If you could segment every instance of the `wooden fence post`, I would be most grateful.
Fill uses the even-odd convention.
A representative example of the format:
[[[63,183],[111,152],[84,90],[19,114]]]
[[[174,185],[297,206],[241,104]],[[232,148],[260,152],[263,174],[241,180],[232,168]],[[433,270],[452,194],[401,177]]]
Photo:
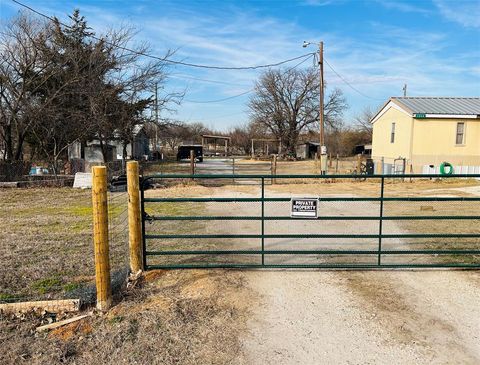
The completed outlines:
[[[190,150],[190,174],[193,175],[195,174],[195,157],[194,150]],[[193,178],[192,179],[193,181]]]
[[[103,311],[107,310],[111,307],[112,299],[109,254],[108,229],[108,214],[107,191],[107,168],[104,166],[94,166],[92,170],[93,179],[92,192],[93,220],[94,240],[95,270],[97,301],[97,309]]]
[[[142,250],[141,216],[140,202],[139,191],[140,193],[139,180],[139,166],[137,161],[129,161],[127,164],[127,177],[128,199],[128,215],[129,237],[130,271],[135,274],[143,269]]]
[[[272,162],[272,167],[271,171],[272,175],[277,175],[277,155],[273,155]],[[273,184],[276,184],[276,178],[273,178],[272,181]]]
[[[362,158],[361,154],[357,154],[357,173],[360,174],[360,170]]]

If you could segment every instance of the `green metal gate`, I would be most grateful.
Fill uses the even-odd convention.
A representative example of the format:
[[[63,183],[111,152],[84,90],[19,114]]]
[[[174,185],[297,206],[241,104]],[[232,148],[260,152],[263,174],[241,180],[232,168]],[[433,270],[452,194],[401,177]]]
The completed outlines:
[[[369,183],[367,194],[356,194],[355,187],[362,187],[357,175],[156,175],[145,177],[141,185],[141,199],[144,267],[148,269],[205,268],[339,268],[360,269],[393,268],[480,268],[480,197],[432,193],[415,190],[416,183],[431,179],[480,178],[480,175],[368,175],[361,178]],[[355,182],[352,194],[308,194],[318,200],[318,216],[312,219],[297,218],[290,215],[292,195],[273,191],[276,186],[316,183],[321,191],[324,182]],[[259,190],[257,195],[235,194],[238,196],[163,196],[164,189],[145,190],[147,186],[157,185],[161,188],[180,181],[191,182],[201,187],[214,185],[218,191],[223,191],[230,185],[244,181]],[[412,182],[413,195],[405,196],[392,195],[386,187],[393,188],[399,179]]]

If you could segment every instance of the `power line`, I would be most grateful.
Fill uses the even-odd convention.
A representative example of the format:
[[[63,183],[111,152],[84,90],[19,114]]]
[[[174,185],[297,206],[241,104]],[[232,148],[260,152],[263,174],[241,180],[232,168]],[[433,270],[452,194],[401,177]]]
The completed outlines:
[[[199,121],[211,121],[215,120],[222,119],[229,117],[238,115],[245,114],[245,112],[241,111],[242,112],[238,112],[221,115],[214,116],[210,118],[194,118],[190,117],[189,116],[188,121],[194,121],[192,122]]]
[[[236,98],[247,94],[252,92],[255,91],[255,87],[251,89],[236,95],[231,96],[226,98],[215,100],[204,101],[184,100],[186,102],[204,104],[221,102]],[[312,55],[311,53],[308,58],[306,58],[292,67],[286,70],[285,70],[284,74],[292,70],[309,60]]]
[[[374,100],[381,100],[376,98],[370,97],[370,96],[365,94],[356,88],[349,82],[336,71],[324,57],[325,64],[326,63],[333,72],[346,84],[352,89],[361,95],[367,98]]]
[[[165,57],[161,57],[134,50],[130,48],[114,44],[105,39],[100,38],[93,35],[88,36],[92,38],[106,43],[117,48],[149,58],[159,60],[167,63],[189,67],[198,68],[222,70],[252,70],[279,66],[302,58],[310,55],[314,53],[310,53],[306,54],[282,61],[270,64],[251,66],[232,67],[226,66],[218,66],[198,64],[172,60]],[[16,4],[29,10],[34,13],[54,22],[56,21],[63,26],[72,29],[72,27],[55,18],[53,18],[31,7],[16,0],[11,0]]]
[[[184,100],[185,102],[194,103],[200,104],[213,103],[221,102],[236,98],[247,94],[252,92],[255,89],[251,89],[249,90],[248,90],[239,94],[234,95],[229,97],[224,98],[215,100],[202,101],[188,100]]]
[[[188,76],[181,74],[182,75],[174,74],[170,74],[166,77],[171,78],[173,78],[191,80],[206,82],[211,83],[227,85],[240,86],[247,87],[247,85],[243,84],[234,83],[223,81],[207,79],[189,76]]]

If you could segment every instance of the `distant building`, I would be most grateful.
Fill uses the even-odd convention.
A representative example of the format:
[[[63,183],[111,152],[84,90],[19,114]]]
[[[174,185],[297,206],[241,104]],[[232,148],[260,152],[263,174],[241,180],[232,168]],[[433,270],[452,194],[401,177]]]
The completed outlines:
[[[220,155],[227,156],[230,154],[231,142],[231,137],[225,136],[213,135],[209,135],[205,134],[201,135],[202,141],[201,146],[202,144],[203,154],[206,156],[218,156]]]
[[[412,166],[413,172],[420,173],[430,167],[436,168],[443,162],[448,162],[455,166],[480,166],[480,98],[476,97],[392,97],[379,111],[372,120],[373,127],[372,158],[377,161],[384,159],[384,172],[390,172],[396,160],[405,159],[408,166]]]
[[[360,154],[365,155],[371,155],[372,153],[372,144],[365,144],[361,145],[356,145],[354,151],[354,152],[356,155]]]
[[[306,142],[304,143],[298,144],[296,148],[296,158],[299,159],[313,159],[318,151],[319,146],[319,142]]]
[[[136,125],[133,130],[133,143],[126,144],[126,151],[127,159],[140,160],[144,159],[150,155],[150,141],[143,125]],[[116,140],[109,143],[116,148],[116,159],[123,159],[123,146],[120,140]]]
[[[107,141],[107,157],[105,162],[99,140],[94,139],[83,144],[80,142],[73,142],[68,148],[68,158],[70,161],[83,159],[87,164],[94,163],[110,162],[120,160],[123,158],[123,145],[121,141],[117,140]],[[138,125],[134,127],[133,134],[133,143],[128,143],[126,146],[126,159],[140,160],[150,157],[150,142],[144,127],[143,125]]]

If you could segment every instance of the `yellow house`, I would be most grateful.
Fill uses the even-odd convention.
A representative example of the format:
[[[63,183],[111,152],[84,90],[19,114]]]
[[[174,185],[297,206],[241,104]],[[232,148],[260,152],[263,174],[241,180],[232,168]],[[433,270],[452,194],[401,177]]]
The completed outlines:
[[[402,169],[401,165],[405,162],[405,172],[424,173],[438,172],[438,166],[443,162],[448,162],[453,165],[456,173],[480,173],[480,98],[476,97],[392,97],[380,110],[371,121],[373,125],[372,152],[372,158],[377,162],[383,161],[384,173],[393,173]]]

